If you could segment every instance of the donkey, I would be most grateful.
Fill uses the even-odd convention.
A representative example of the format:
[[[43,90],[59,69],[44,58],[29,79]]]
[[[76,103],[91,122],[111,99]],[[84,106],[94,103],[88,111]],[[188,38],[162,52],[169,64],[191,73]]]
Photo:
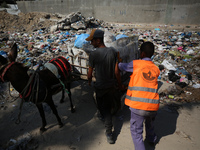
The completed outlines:
[[[63,102],[64,96],[64,90],[68,89],[68,94],[70,102],[71,110],[72,114],[75,110],[72,103],[70,87],[71,75],[71,66],[67,60],[63,57],[61,56],[53,59],[48,63],[54,66],[54,71],[56,66],[57,70],[57,75],[47,68],[45,68],[42,70],[38,69],[30,74],[27,73],[28,69],[28,67],[24,67],[22,63],[16,62],[17,52],[17,45],[18,44],[14,43],[8,54],[8,59],[7,59],[0,55],[0,80],[3,82],[7,81],[11,83],[14,88],[20,93],[20,97],[22,98],[22,105],[23,101],[30,101],[34,103],[38,109],[41,117],[42,119],[42,126],[39,130],[43,132],[47,129],[45,127],[47,123],[46,124],[45,114],[44,112],[42,103],[44,102],[48,104],[52,110],[57,119],[59,126],[62,127],[63,125],[53,101],[52,96],[53,95],[57,93],[61,90],[62,90],[62,97],[60,101],[61,102]]]

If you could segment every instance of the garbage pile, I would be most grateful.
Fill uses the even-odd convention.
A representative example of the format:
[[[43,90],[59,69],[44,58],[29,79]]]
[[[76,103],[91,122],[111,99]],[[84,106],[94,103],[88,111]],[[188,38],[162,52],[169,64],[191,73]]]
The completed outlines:
[[[18,15],[14,15],[10,14],[5,11],[0,11],[0,27],[1,31],[8,32],[23,32],[30,33],[41,29],[46,31],[47,32],[53,32],[57,30],[66,30],[75,29],[73,30],[85,29],[91,27],[108,26],[106,25],[108,24],[101,20],[97,19],[93,17],[85,17],[80,13],[82,12],[73,12],[67,15],[58,14],[58,13],[53,14],[47,13],[38,12],[24,13],[19,13]]]
[[[168,30],[162,29],[157,27],[152,29],[122,28],[115,24],[110,24],[91,17],[86,18],[79,12],[73,13],[66,16],[55,14],[43,14],[37,17],[36,13],[29,13],[24,16],[30,16],[24,20],[20,27],[16,25],[16,30],[8,30],[9,22],[3,25],[0,35],[0,54],[6,57],[10,46],[15,41],[18,45],[18,61],[23,62],[25,66],[36,68],[40,59],[45,63],[51,59],[59,55],[66,57],[73,66],[74,72],[86,75],[88,71],[88,57],[90,53],[95,50],[86,39],[89,35],[90,31],[95,27],[105,31],[104,41],[106,46],[111,46],[115,48],[119,51],[122,62],[129,62],[133,59],[139,59],[139,52],[138,48],[142,41],[152,41],[155,45],[156,49],[155,54],[152,58],[154,62],[159,68],[161,71],[159,78],[162,82],[166,82],[170,84],[174,87],[160,93],[162,97],[174,100],[199,101],[200,97],[199,92],[195,92],[200,89],[200,47],[199,43],[200,39],[200,32],[196,31]],[[32,25],[31,31],[27,32],[26,24]],[[48,19],[51,22],[48,26],[44,27],[44,25],[38,25],[47,22]],[[195,94],[191,99],[184,95],[190,95]],[[180,89],[180,92],[170,93],[177,90],[174,89]],[[35,23],[32,26],[33,21],[38,23],[37,27]],[[13,17],[19,19],[21,15]]]
[[[102,20],[96,19],[93,17],[87,17],[87,18],[82,15],[81,12],[79,12],[73,13],[75,12],[71,13],[65,17],[62,17],[62,19],[58,21],[56,25],[51,27],[50,31],[53,32],[53,31],[58,29],[63,30],[68,30],[72,28],[73,29],[77,30],[89,28],[94,27],[94,28],[97,27],[107,25]]]

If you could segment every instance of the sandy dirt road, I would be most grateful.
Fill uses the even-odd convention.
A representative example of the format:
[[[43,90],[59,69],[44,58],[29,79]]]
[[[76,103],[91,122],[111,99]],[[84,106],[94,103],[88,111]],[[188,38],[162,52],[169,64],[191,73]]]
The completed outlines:
[[[19,106],[20,98],[13,102],[9,102],[4,104],[0,111],[0,147],[4,147],[8,140],[16,139],[19,137],[24,137],[28,134],[32,140],[26,145],[26,149],[51,150],[134,150],[134,146],[131,139],[129,122],[130,114],[128,107],[124,106],[122,110],[115,116],[114,123],[114,133],[116,141],[113,145],[107,143],[103,124],[96,116],[96,108],[92,96],[93,88],[88,86],[87,81],[81,80],[72,82],[72,97],[77,111],[73,115],[70,111],[70,108],[68,98],[66,93],[65,103],[61,104],[59,103],[60,93],[53,97],[59,113],[65,125],[61,128],[58,127],[56,119],[48,107],[45,105],[45,111],[47,122],[47,126],[48,130],[42,134],[38,131],[41,124],[41,120],[38,111],[34,105],[30,103],[24,103],[22,111],[21,120],[21,124],[15,124],[19,110]],[[155,129],[159,139],[159,142],[154,148],[145,143],[147,150],[197,150],[200,146],[200,128],[199,130],[200,120],[199,116],[200,112],[200,103],[188,103],[162,102],[155,122]],[[167,87],[164,83],[161,88],[165,88]]]

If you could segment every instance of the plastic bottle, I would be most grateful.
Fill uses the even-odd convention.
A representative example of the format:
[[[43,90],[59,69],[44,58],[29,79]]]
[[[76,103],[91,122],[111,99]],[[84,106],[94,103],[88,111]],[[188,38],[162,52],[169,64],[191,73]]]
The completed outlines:
[[[168,98],[173,99],[174,99],[174,96],[172,95],[168,95]]]

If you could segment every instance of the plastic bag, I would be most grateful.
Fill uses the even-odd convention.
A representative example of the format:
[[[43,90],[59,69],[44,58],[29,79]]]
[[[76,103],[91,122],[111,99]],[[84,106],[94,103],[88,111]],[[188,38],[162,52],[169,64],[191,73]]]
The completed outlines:
[[[6,58],[7,58],[7,53],[4,51],[0,51],[0,55],[1,55]]]
[[[124,37],[128,37],[129,36],[122,34],[120,34],[116,36],[116,40],[117,40]]]
[[[165,68],[169,70],[173,70],[176,71],[176,69],[169,61],[165,59],[162,63],[162,66],[163,64]]]
[[[116,41],[116,39],[115,35],[114,35],[110,32],[109,31],[105,31],[104,34],[104,42],[106,46],[107,47],[111,47],[112,43],[112,42]]]
[[[77,48],[82,48],[84,44],[88,43],[89,42],[85,40],[88,36],[89,38],[89,34],[83,34],[79,35],[76,35],[76,39],[74,43],[74,46]]]
[[[168,77],[169,80],[173,82],[177,81],[176,80],[180,79],[180,76],[176,75],[174,70],[169,70]]]
[[[200,84],[197,83],[192,86],[195,88],[200,88]]]

